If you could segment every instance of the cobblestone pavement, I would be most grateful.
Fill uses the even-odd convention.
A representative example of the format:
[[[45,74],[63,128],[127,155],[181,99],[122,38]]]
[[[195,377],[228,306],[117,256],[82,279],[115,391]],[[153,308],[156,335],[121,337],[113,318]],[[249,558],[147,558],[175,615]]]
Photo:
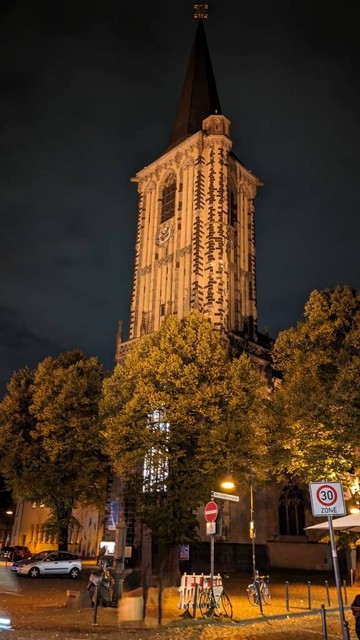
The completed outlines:
[[[68,607],[69,599],[66,595],[69,589],[75,589],[78,594],[86,589],[87,575],[75,583],[66,580],[56,579],[31,580],[15,577],[8,583],[4,584],[3,577],[8,578],[8,574],[0,574],[0,607],[3,615],[10,615],[13,631],[0,631],[1,640],[192,640],[258,640],[263,637],[269,640],[323,640],[325,636],[322,631],[321,604],[326,605],[327,640],[344,640],[338,608],[336,590],[331,579],[329,589],[324,586],[324,575],[313,575],[309,581],[305,575],[297,576],[271,575],[271,604],[264,606],[263,616],[257,606],[250,606],[246,596],[247,576],[233,575],[225,586],[233,602],[234,614],[232,622],[226,619],[209,622],[196,615],[196,618],[186,616],[178,607],[179,602],[178,591],[174,589],[169,591],[163,601],[163,625],[156,626],[156,615],[146,617],[147,626],[142,627],[140,623],[118,622],[119,610],[110,608],[99,608],[96,623],[94,625],[94,612],[87,603],[85,607]],[[345,607],[345,615],[350,631],[350,639],[355,640],[354,623],[349,606],[355,595],[360,590],[359,586],[343,587],[342,596]],[[285,587],[285,578],[289,584]]]

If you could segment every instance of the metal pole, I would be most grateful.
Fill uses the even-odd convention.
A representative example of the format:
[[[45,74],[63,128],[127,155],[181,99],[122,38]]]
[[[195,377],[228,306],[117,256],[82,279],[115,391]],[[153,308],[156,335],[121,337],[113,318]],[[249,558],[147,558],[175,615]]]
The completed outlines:
[[[325,587],[326,591],[327,601],[329,607],[331,606],[330,595],[329,588],[329,584],[327,580],[325,580]]]
[[[113,590],[112,599],[113,604],[117,605],[119,600],[122,598],[123,582],[123,574],[125,567],[125,556],[126,538],[127,528],[123,513],[121,510],[118,520],[115,537],[115,554],[114,552],[115,559],[115,582]]]
[[[328,640],[327,630],[326,615],[325,606],[323,603],[321,606],[321,612],[322,632],[322,640]]]
[[[328,525],[331,543],[332,555],[334,572],[336,585],[337,595],[339,607],[339,611],[341,627],[341,631],[343,640],[348,640],[348,629],[346,624],[344,610],[341,587],[340,577],[337,552],[333,526],[332,517],[328,515]]]
[[[93,625],[96,625],[97,623],[98,602],[99,582],[99,580],[97,580],[95,584],[94,596],[94,600],[93,619]]]
[[[289,589],[289,582],[287,581],[285,581],[285,590],[286,608],[288,612],[290,609]]]
[[[210,578],[211,588],[213,588],[214,570],[214,547],[215,535],[211,533],[210,542]]]
[[[252,468],[250,471],[250,525],[249,532],[251,540],[252,546],[252,559],[253,579],[256,580],[256,552],[255,543],[256,533],[254,519],[254,509],[253,486],[253,479]]]
[[[344,600],[346,606],[348,604],[347,593],[347,589],[346,580],[343,580],[343,584]]]

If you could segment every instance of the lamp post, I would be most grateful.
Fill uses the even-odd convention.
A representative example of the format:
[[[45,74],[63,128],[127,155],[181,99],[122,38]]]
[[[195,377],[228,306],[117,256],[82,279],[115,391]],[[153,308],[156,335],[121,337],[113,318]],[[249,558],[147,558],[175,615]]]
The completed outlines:
[[[252,561],[253,577],[255,581],[256,575],[256,547],[255,549],[256,532],[254,518],[254,504],[253,481],[253,472],[251,467],[250,474],[250,517],[249,536],[251,540],[252,546]]]
[[[122,598],[123,584],[123,577],[125,566],[125,555],[126,539],[127,527],[123,512],[121,510],[120,513],[116,529],[115,540],[115,550],[114,554],[115,558],[115,583],[113,593],[113,601],[115,605]]]

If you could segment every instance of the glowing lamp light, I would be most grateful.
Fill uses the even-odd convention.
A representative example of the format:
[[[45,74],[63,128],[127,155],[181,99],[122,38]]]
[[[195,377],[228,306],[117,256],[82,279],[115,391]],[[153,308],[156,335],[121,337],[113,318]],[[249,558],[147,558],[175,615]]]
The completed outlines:
[[[230,475],[228,475],[221,483],[221,488],[231,490],[235,488],[235,484],[232,479]]]
[[[350,513],[355,514],[360,513],[359,503],[355,503],[355,505],[350,508]]]

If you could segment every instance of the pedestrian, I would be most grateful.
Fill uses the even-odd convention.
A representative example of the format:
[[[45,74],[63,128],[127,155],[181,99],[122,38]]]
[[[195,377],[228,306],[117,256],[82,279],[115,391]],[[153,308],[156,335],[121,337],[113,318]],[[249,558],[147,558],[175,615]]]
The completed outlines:
[[[99,566],[102,566],[104,560],[105,554],[106,556],[107,550],[106,545],[104,545],[99,547],[99,550],[97,558],[97,562]]]
[[[355,618],[355,631],[358,639],[360,639],[360,594],[357,594],[355,597],[351,607],[352,612]]]

